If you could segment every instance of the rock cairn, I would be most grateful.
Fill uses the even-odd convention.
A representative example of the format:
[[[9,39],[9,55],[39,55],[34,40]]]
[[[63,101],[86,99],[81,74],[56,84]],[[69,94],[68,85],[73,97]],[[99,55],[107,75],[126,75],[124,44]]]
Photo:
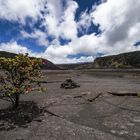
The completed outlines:
[[[61,84],[61,88],[69,89],[70,88],[76,88],[80,87],[78,84],[71,79],[67,79]]]

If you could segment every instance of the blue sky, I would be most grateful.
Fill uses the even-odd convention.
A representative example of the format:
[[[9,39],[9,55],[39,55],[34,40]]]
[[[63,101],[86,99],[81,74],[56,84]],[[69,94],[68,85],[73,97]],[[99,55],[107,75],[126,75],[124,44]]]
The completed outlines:
[[[47,59],[55,63],[69,63],[88,62],[93,61],[96,57],[138,50],[140,50],[140,14],[139,16],[140,8],[140,1],[136,0],[117,0],[50,0],[27,0],[29,1],[21,0],[0,0],[0,51],[6,51],[16,53],[24,53],[28,52],[31,56],[42,57]]]

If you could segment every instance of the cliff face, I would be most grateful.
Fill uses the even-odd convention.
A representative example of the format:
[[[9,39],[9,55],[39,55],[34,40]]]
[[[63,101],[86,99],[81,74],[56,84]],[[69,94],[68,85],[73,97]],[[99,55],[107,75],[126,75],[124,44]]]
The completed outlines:
[[[48,69],[55,70],[60,68],[56,66],[56,65],[49,61],[45,59],[42,59],[44,63],[42,67],[42,69]],[[16,55],[16,54],[8,52],[0,51],[0,57],[7,57],[5,58],[11,57],[15,57]]]
[[[140,68],[140,51],[134,51],[136,52],[123,53],[123,54],[108,56],[104,57],[96,58],[93,64],[93,67],[96,68]]]

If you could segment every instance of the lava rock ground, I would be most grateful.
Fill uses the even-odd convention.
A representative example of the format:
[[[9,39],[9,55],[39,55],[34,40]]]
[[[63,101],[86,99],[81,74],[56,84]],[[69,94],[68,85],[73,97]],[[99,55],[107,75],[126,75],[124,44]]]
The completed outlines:
[[[61,70],[57,71],[43,71],[44,79],[42,79],[42,85],[47,88],[47,93],[39,93],[35,92],[28,95],[21,96],[21,100],[20,105],[18,110],[12,110],[8,108],[10,104],[5,101],[0,101],[0,140],[126,140],[136,140],[140,139],[140,98],[136,96],[115,96],[107,93],[109,92],[126,93],[136,93],[140,92],[140,72],[111,72],[79,71],[64,71]],[[70,78],[77,82],[80,86],[79,88],[69,89],[64,89],[60,88],[61,83],[69,78]]]

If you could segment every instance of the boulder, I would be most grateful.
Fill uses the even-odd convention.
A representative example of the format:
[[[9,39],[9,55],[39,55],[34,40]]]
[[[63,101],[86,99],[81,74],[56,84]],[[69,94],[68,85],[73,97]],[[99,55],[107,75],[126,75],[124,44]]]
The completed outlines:
[[[71,88],[75,88],[80,87],[78,84],[71,79],[67,79],[61,84],[61,88],[65,88],[66,89]]]

